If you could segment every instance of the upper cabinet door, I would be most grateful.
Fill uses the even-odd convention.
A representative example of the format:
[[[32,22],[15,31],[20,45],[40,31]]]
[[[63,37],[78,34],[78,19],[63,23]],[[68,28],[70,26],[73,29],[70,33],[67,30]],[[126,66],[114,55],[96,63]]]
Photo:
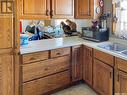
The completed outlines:
[[[51,14],[52,18],[74,18],[74,0],[52,0],[52,7]]]
[[[33,18],[38,19],[36,18],[45,19],[49,19],[50,17],[50,0],[22,0],[18,2],[21,3],[21,18],[30,18],[35,19]]]
[[[13,17],[11,16],[0,16],[0,49],[5,49],[14,47],[13,46]]]
[[[90,18],[94,17],[94,0],[75,0],[75,18],[79,18],[83,19],[86,18]]]

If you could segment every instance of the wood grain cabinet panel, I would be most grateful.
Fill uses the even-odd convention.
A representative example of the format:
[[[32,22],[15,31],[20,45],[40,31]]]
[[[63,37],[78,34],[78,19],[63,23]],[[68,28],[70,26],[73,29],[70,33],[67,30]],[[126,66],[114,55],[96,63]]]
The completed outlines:
[[[111,55],[98,50],[94,49],[94,57],[108,64],[109,65],[114,66],[114,56]]]
[[[117,86],[117,91],[116,92],[120,95],[125,94],[126,95],[127,93],[127,73],[120,71],[118,73]]]
[[[78,81],[82,79],[82,46],[80,45],[78,46],[73,46],[72,49],[72,61],[71,65],[72,73],[72,82],[74,82]]]
[[[52,0],[52,7],[51,14],[52,18],[61,18],[59,19],[64,18],[73,18],[74,16],[74,0]]]
[[[116,89],[115,87],[115,92],[119,94],[119,95],[126,94],[127,94],[127,61],[119,58],[116,58],[116,65],[117,69],[116,78],[115,85]]]
[[[6,49],[14,47],[13,46],[13,17],[11,16],[0,16],[0,49]]]
[[[70,55],[70,46],[69,48],[65,48],[55,49],[50,51],[50,58],[54,58],[66,55]]]
[[[49,52],[48,51],[45,51],[43,52],[34,53],[30,54],[22,55],[23,64],[33,62],[45,60],[49,58]]]
[[[44,61],[36,62],[31,64],[23,65],[22,69],[23,71],[23,82],[31,80],[42,77],[56,73],[66,70],[68,70],[70,67],[69,68],[70,64],[70,56],[63,56],[65,57],[54,58],[56,59],[51,59]]]
[[[81,18],[79,19],[89,18],[93,18],[94,16],[94,0],[75,0],[75,18]]]
[[[0,95],[14,95],[14,74],[13,76],[14,69],[13,60],[13,56],[8,54],[3,54],[5,55],[0,55]]]
[[[125,60],[119,59],[121,58],[116,58],[116,64],[119,70],[121,70],[125,72],[127,72],[127,61]]]
[[[29,18],[33,19],[33,18],[37,19],[38,18],[43,19],[41,18],[45,19],[43,18],[48,19],[50,18],[50,0],[20,0],[19,3],[19,4],[21,7],[20,6],[21,10],[20,8],[21,12],[21,18]]]
[[[93,76],[93,52],[92,48],[90,48],[86,46],[84,46],[83,49],[83,80],[92,87],[92,86],[93,80],[92,82]]]
[[[43,95],[43,94],[56,89],[69,84],[70,82],[70,71],[66,71],[64,72],[63,72],[49,76],[44,78],[29,82],[25,83],[21,86],[23,86],[22,93],[23,91],[22,95]]]
[[[18,0],[18,4],[20,7],[19,6],[20,10],[21,18],[24,19],[43,19],[58,18],[74,18],[74,0]]]
[[[94,61],[93,65],[94,63],[93,68],[93,88],[101,95],[113,95],[113,68],[102,62],[96,59],[94,59]]]

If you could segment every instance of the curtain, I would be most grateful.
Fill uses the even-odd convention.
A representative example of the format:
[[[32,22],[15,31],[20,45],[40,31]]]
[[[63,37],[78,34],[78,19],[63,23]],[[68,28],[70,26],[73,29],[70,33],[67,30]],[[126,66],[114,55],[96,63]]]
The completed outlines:
[[[127,0],[113,0],[113,14],[115,18],[114,24],[113,27],[115,27],[114,30],[114,34],[118,37],[125,39],[127,39]]]

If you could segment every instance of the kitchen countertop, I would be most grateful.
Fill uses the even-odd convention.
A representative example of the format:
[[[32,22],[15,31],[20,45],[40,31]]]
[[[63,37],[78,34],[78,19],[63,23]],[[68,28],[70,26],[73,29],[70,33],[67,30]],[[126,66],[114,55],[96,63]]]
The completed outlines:
[[[20,50],[20,54],[22,55],[32,53],[44,51],[49,50],[60,48],[73,46],[78,45],[82,45],[82,44],[87,46],[101,51],[109,54],[122,59],[127,60],[127,56],[122,54],[117,53],[113,51],[108,50],[98,47],[98,45],[107,43],[108,42],[113,42],[109,40],[109,41],[97,43],[98,42],[95,42],[84,40],[78,37],[65,37],[63,38],[58,38],[43,40],[34,41],[30,41],[28,45],[26,46],[21,46]]]

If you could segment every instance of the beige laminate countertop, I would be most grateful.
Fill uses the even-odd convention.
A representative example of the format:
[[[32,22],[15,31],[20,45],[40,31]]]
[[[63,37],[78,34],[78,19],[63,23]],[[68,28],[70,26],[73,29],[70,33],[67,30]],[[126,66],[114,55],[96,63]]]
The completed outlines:
[[[113,42],[111,40],[104,42],[98,43],[90,41],[84,40],[78,37],[65,37],[63,38],[58,38],[43,40],[34,41],[28,42],[30,43],[26,46],[21,46],[20,50],[20,54],[22,55],[32,53],[44,51],[49,50],[60,48],[73,46],[78,45],[82,45],[82,44],[92,48],[95,49],[96,49],[109,54],[122,59],[127,60],[127,56],[116,52],[100,48],[99,46],[98,48],[98,45],[103,44],[105,44],[109,42]]]

